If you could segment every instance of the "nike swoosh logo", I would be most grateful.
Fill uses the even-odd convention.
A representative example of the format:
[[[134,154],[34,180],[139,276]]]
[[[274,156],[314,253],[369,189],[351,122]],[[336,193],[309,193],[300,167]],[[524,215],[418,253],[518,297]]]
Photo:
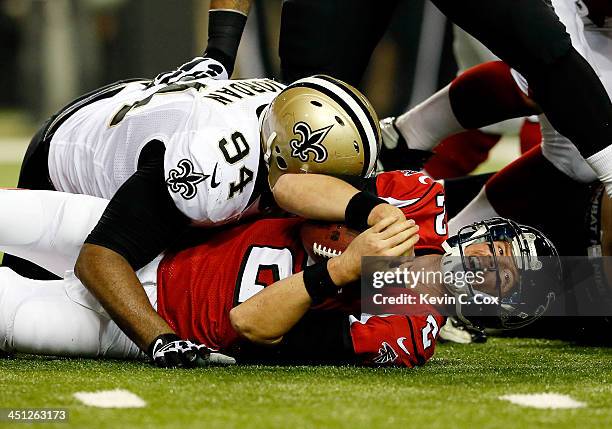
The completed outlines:
[[[410,355],[410,353],[404,345],[403,343],[406,339],[406,337],[401,337],[396,340],[396,341],[399,347],[408,355]]]
[[[211,187],[214,188],[218,187],[220,184],[220,182],[216,181],[216,175],[218,164],[217,162],[213,171],[213,172],[211,180]]]
[[[163,341],[160,339],[158,339],[153,347],[153,353],[154,355],[158,352],[158,348],[162,346],[163,345]]]
[[[419,182],[426,185],[430,183],[427,182],[427,179],[432,179],[428,176],[423,175],[418,178]]]
[[[382,199],[386,201],[391,205],[396,206],[394,207],[401,208],[406,207],[414,204],[420,200],[420,198],[416,198],[407,200],[400,200],[390,197],[382,197]]]

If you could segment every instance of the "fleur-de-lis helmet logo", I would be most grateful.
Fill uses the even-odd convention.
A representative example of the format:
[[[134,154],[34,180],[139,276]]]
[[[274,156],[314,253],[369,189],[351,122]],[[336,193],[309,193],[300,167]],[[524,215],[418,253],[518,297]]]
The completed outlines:
[[[170,169],[166,183],[172,193],[179,193],[185,199],[189,200],[195,197],[197,193],[197,184],[207,179],[210,176],[208,175],[194,171],[193,163],[187,159],[181,159],[177,165],[177,169]]]
[[[307,123],[299,121],[293,126],[293,132],[300,138],[290,140],[291,154],[294,157],[298,158],[304,162],[308,162],[310,153],[314,156],[313,160],[318,163],[324,162],[328,157],[327,149],[323,146],[322,142],[333,126],[333,124],[313,131]]]

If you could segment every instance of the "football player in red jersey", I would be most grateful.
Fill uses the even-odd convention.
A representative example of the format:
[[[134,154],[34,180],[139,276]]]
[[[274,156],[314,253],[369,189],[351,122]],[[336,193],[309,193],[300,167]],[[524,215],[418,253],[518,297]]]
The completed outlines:
[[[185,340],[174,343],[174,347],[151,347],[148,355],[160,366],[186,366],[217,362],[230,362],[230,358],[211,351],[234,354],[245,338],[252,343],[277,344],[276,350],[285,351],[280,356],[343,359],[357,358],[362,363],[412,366],[424,363],[433,353],[436,336],[443,321],[442,311],[450,311],[447,305],[424,305],[416,315],[362,316],[358,308],[318,311],[316,305],[337,294],[338,288],[358,280],[362,255],[402,255],[413,248],[418,257],[410,265],[428,270],[463,270],[469,262],[466,258],[484,256],[505,253],[530,258],[539,256],[547,241],[536,232],[506,224],[480,224],[462,234],[443,256],[446,231],[442,187],[423,174],[410,172],[390,172],[366,181],[379,196],[398,207],[419,225],[417,236],[413,220],[400,225],[385,217],[356,238],[343,254],[327,261],[309,265],[299,237],[300,218],[266,219],[211,232],[203,243],[156,259],[137,273],[150,300],[164,320]],[[2,283],[0,287],[0,348],[6,351],[82,356],[139,357],[143,353],[110,319],[96,300],[70,272],[60,281],[36,281],[23,278],[8,269],[2,269]],[[73,213],[80,208],[81,232],[88,230],[105,208],[105,201],[92,197],[40,191],[2,190],[0,196],[4,207],[1,225],[2,249],[32,260],[61,275],[62,268],[69,269],[87,232],[79,236]],[[493,296],[498,288],[505,298],[519,284],[515,267],[500,264],[496,268],[494,280],[480,292]],[[15,221],[17,211],[30,214],[31,226],[24,230],[23,223]],[[455,291],[452,284],[430,285],[433,289]],[[530,244],[527,249],[513,248],[519,237]],[[460,266],[453,262],[453,255],[462,253]],[[507,310],[514,302],[505,302]]]

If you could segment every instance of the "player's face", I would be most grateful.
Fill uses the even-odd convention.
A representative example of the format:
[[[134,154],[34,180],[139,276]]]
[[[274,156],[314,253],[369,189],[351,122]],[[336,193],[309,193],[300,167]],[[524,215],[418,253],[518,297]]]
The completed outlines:
[[[468,245],[464,250],[464,254],[467,258],[467,262],[470,268],[475,269],[494,269],[493,251],[495,252],[501,284],[501,288],[502,296],[508,296],[515,285],[518,284],[519,274],[512,253],[512,247],[509,242],[501,241],[494,241],[492,246],[488,243],[476,243]],[[496,275],[495,271],[485,271],[484,278],[486,279],[482,285],[478,285],[478,289],[487,294],[497,295],[496,280]]]

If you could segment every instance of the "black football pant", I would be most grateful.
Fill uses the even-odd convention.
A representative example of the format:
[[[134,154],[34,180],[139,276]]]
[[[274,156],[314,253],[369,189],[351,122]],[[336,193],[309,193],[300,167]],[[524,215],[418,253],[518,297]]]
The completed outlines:
[[[386,30],[399,0],[284,0],[282,10],[279,49],[282,77],[288,83],[306,76],[322,73],[336,77],[354,86],[358,86],[366,69],[373,51]]]
[[[585,158],[612,144],[612,105],[602,84],[592,69],[571,45],[570,37],[550,6],[543,0],[431,0],[435,5],[452,21],[485,44],[489,49],[527,78],[534,97],[558,131],[573,141]],[[367,0],[285,0],[283,4],[280,44],[281,65],[283,77],[287,82],[317,73],[329,74],[355,85],[359,84],[373,50],[382,36],[392,16],[397,0],[381,0],[374,2]]]

